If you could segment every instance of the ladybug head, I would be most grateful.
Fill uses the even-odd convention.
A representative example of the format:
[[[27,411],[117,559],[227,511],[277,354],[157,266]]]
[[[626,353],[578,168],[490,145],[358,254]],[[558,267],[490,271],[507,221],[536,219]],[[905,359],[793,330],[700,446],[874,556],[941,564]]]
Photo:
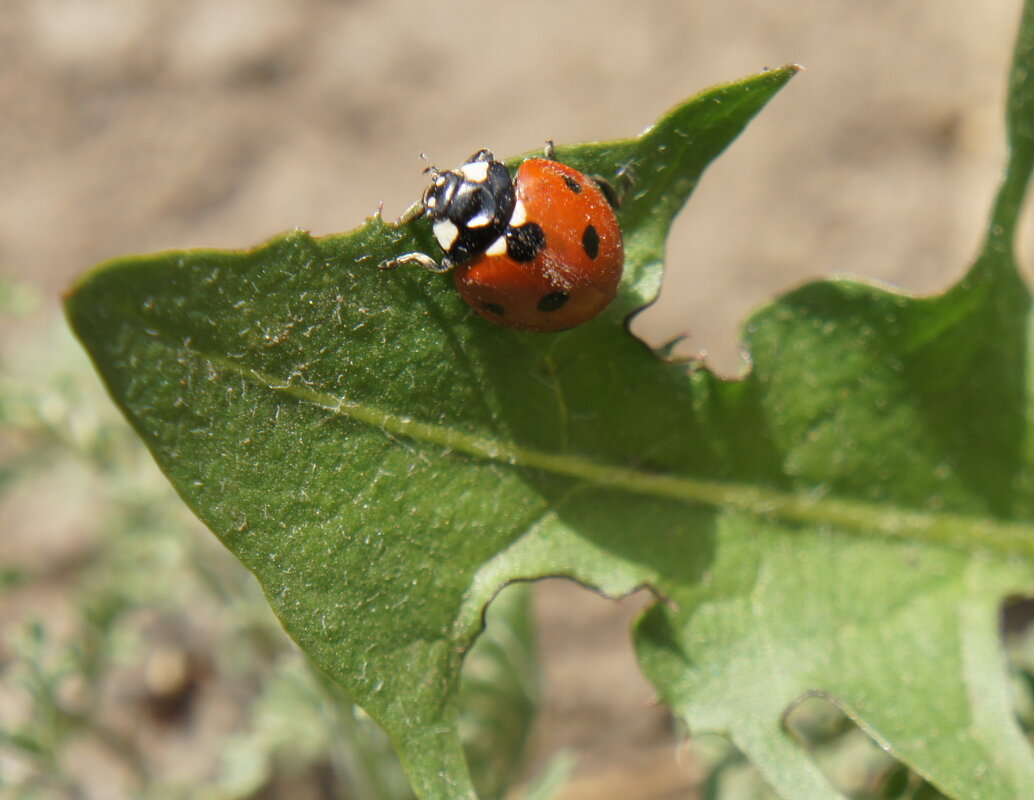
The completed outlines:
[[[422,200],[425,213],[431,221],[435,236],[445,255],[444,263],[459,264],[483,252],[504,233],[514,210],[515,196],[512,180],[505,165],[495,159],[490,150],[482,149],[472,155],[466,162],[455,169],[442,172],[432,167],[427,168],[433,179],[425,191]]]

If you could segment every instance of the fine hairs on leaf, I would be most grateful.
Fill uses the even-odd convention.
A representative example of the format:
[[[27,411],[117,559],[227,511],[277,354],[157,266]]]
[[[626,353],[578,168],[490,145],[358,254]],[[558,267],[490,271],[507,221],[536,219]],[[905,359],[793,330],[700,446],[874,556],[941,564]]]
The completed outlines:
[[[1012,252],[1016,225],[1034,157],[1034,11],[1029,3],[1021,23],[1006,117],[1011,156],[985,244],[964,280],[941,296],[918,298],[842,278],[805,285],[755,312],[744,329],[753,370],[739,382],[665,359],[627,332],[627,319],[658,295],[667,231],[707,167],[797,72],[791,65],[710,89],[677,106],[636,139],[556,148],[559,160],[604,179],[629,169],[637,181],[618,215],[625,241],[626,271],[617,300],[592,322],[547,336],[498,328],[472,315],[446,277],[415,270],[381,273],[376,264],[432,244],[425,222],[394,229],[375,217],[350,233],[317,239],[295,231],[248,252],[186,251],[115,260],[82,276],[67,296],[68,318],[115,399],[186,503],[255,575],[284,627],[314,663],[386,729],[421,799],[446,800],[475,797],[457,730],[460,667],[491,599],[507,583],[563,574],[613,597],[649,585],[662,599],[639,620],[633,634],[637,657],[659,696],[693,731],[726,735],[786,800],[830,800],[841,796],[784,725],[787,710],[809,694],[827,697],[874,740],[947,797],[963,800],[1022,800],[1034,796],[1034,760],[1010,706],[997,623],[1002,598],[1028,593],[1034,577],[1034,492],[1026,363],[1030,303]]]

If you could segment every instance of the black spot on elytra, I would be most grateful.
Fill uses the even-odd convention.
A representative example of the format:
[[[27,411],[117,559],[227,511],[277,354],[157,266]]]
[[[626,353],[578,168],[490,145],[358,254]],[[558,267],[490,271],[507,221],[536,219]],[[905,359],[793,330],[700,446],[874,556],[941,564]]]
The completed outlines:
[[[594,226],[589,224],[583,232],[582,241],[583,248],[590,259],[596,259],[599,252],[600,241],[598,233]]]
[[[568,175],[564,175],[564,180],[567,186],[572,192],[576,194],[580,194],[582,190],[582,186],[575,179]]]
[[[518,227],[509,227],[506,232],[507,253],[509,257],[518,262],[528,262],[535,258],[545,245],[545,235],[541,227],[533,222],[528,222]]]
[[[560,291],[554,291],[542,297],[537,304],[537,310],[544,312],[551,312],[559,310],[567,303],[570,298],[566,292]]]
[[[483,302],[482,307],[484,310],[495,315],[500,316],[505,315],[505,308],[498,304],[490,302]]]

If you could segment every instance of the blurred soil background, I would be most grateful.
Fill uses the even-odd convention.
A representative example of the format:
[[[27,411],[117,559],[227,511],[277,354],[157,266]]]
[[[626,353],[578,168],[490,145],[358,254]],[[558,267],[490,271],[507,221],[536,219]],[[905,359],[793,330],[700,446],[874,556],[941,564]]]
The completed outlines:
[[[906,0],[714,1],[529,0],[519,4],[357,0],[4,0],[0,30],[0,275],[34,289],[20,320],[2,324],[9,369],[28,351],[34,361],[80,357],[62,343],[41,351],[39,342],[59,341],[59,294],[79,272],[105,259],[133,253],[193,247],[246,248],[296,226],[320,235],[354,228],[384,200],[386,216],[398,215],[424,188],[420,152],[447,168],[483,145],[504,156],[537,148],[548,138],[563,143],[633,136],[678,101],[702,88],[792,61],[806,67],[707,173],[673,231],[662,298],[635,321],[635,332],[656,345],[686,333],[679,352],[701,356],[726,375],[742,370],[737,330],[752,308],[808,279],[843,272],[929,294],[957,280],[976,250],[1004,156],[1001,111],[1019,0]],[[548,696],[534,738],[533,769],[564,749],[578,759],[565,798],[693,798],[699,772],[680,750],[681,738],[635,667],[626,629],[646,596],[615,603],[556,580],[537,589]],[[8,494],[0,510],[0,562],[6,570],[30,568],[47,580],[0,594],[0,622],[7,638],[33,614],[59,634],[74,602],[62,579],[103,534],[96,507],[101,489],[73,469]],[[123,712],[146,751],[167,769],[207,774],[225,734],[241,724],[235,688],[204,689],[190,726],[170,727],[132,705]],[[159,638],[190,654],[190,685],[218,684],[220,666],[204,656],[223,630],[185,597],[187,622]],[[198,544],[204,560],[222,558],[216,545]],[[302,797],[266,786],[261,797]],[[107,797],[103,773],[91,796]],[[0,694],[0,715],[17,709]]]

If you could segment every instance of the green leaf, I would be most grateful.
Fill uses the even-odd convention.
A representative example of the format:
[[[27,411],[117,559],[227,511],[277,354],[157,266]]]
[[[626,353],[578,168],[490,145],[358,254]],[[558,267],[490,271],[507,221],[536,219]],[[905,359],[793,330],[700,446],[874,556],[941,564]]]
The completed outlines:
[[[781,472],[768,478],[793,492],[792,507],[807,493],[814,499],[804,514],[774,498],[767,520],[725,509],[713,517],[706,580],[681,586],[642,619],[636,635],[641,662],[662,697],[696,728],[729,734],[784,797],[802,800],[833,797],[827,781],[782,729],[784,711],[807,694],[822,693],[840,706],[881,744],[953,799],[1034,797],[1034,763],[1009,701],[998,622],[1002,600],[1031,589],[1033,541],[1029,331],[1032,307],[1012,254],[1016,225],[1034,159],[1034,5],[1027,4],[1016,49],[1008,113],[1010,159],[983,251],[962,283],[940,297],[918,299],[854,281],[830,281],[805,286],[759,311],[746,325],[746,338],[755,369],[739,390],[765,422],[760,448],[774,448]]]
[[[783,724],[787,710],[808,695],[825,695],[896,756],[952,798],[1014,800],[1034,796],[1034,763],[1009,701],[997,624],[1001,599],[1028,591],[1034,576],[1034,480],[1028,357],[1030,298],[1016,268],[1012,241],[1034,158],[1034,14],[1028,8],[1021,27],[1008,114],[1011,159],[982,253],[962,283],[940,297],[920,299],[844,279],[808,285],[777,300],[750,319],[744,337],[755,368],[739,383],[663,360],[623,330],[625,318],[657,295],[665,233],[705,167],[795,71],[789,67],[712,90],[677,108],[637,140],[561,149],[560,159],[605,178],[629,166],[638,183],[621,216],[629,265],[619,301],[589,325],[555,336],[513,333],[474,319],[444,279],[416,273],[377,274],[380,260],[431,244],[428,232],[391,229],[375,219],[348,235],[315,240],[299,232],[247,254],[192,252],[113,262],[83,278],[68,299],[69,316],[113,393],[187,502],[258,577],[286,628],[321,668],[341,682],[391,734],[422,798],[472,796],[456,733],[457,671],[491,597],[507,582],[560,573],[615,596],[647,584],[664,597],[636,627],[636,650],[659,695],[696,730],[727,734],[784,798],[807,800],[840,796]]]
[[[568,574],[616,595],[648,582],[667,592],[701,577],[706,567],[713,509],[687,507],[703,476],[724,475],[731,464],[699,420],[704,399],[679,365],[664,363],[624,330],[625,316],[657,296],[666,231],[705,168],[797,70],[789,66],[710,90],[677,107],[638,139],[558,149],[559,159],[605,178],[629,167],[638,182],[620,214],[626,245],[627,273],[618,300],[592,323],[560,335],[520,334],[474,318],[445,278],[417,272],[378,273],[379,261],[431,243],[427,229],[395,230],[375,218],[349,234],[316,240],[299,231],[247,253],[196,251],[126,259],[104,264],[78,281],[66,300],[69,318],[115,398],[186,502],[258,578],[286,629],[321,669],[341,683],[391,734],[421,798],[473,797],[456,731],[458,674],[463,655],[482,625],[482,610],[502,584],[549,574]],[[774,463],[761,461],[744,478],[767,476]],[[736,438],[746,443],[753,432],[744,427]],[[722,401],[735,407],[738,388]]]

